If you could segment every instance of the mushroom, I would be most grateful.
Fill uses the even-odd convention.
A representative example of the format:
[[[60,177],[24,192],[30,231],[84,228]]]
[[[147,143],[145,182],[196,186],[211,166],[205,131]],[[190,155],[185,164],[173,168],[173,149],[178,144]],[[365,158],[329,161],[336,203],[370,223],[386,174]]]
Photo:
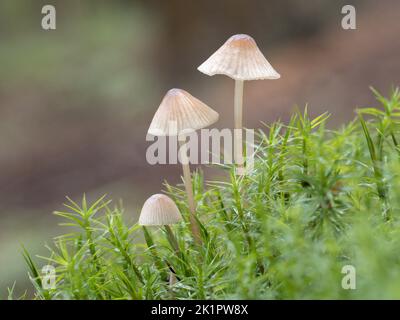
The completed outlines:
[[[188,134],[198,129],[204,128],[216,122],[219,116],[218,113],[213,110],[201,101],[182,89],[172,89],[167,92],[153,118],[147,133],[156,136],[177,136],[180,144],[179,152],[183,170],[183,177],[190,213],[190,225],[194,238],[197,243],[201,243],[200,233],[198,223],[196,219],[196,206],[194,200],[189,162],[186,146],[186,139]]]
[[[181,221],[182,219],[180,212],[178,208],[172,199],[165,195],[161,194],[155,194],[148,198],[145,202],[142,208],[139,219],[139,225],[146,226],[164,226],[169,240],[175,251],[179,253],[179,246],[177,241],[170,227],[171,224],[175,224]]]
[[[242,127],[243,91],[244,81],[252,80],[273,79],[279,79],[280,76],[266,59],[259,49],[254,39],[248,35],[243,34],[239,34],[231,37],[213,54],[203,63],[198,68],[199,71],[207,75],[212,76],[216,74],[223,74],[235,80],[234,103],[234,126],[235,130],[234,139],[235,160],[238,165],[240,172],[243,172]]]

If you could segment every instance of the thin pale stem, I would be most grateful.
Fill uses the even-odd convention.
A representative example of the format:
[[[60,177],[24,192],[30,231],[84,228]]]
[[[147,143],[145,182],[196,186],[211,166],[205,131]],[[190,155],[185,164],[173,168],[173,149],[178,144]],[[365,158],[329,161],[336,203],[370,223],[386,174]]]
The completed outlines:
[[[172,287],[176,284],[177,280],[177,278],[175,274],[171,271],[170,270],[169,283],[170,287]]]
[[[171,271],[170,270],[169,279],[169,288],[171,299],[175,299],[175,295],[173,289],[173,288],[177,281],[177,278],[175,274]]]
[[[242,127],[243,105],[243,96],[244,80],[235,80],[234,103],[234,150],[235,162],[237,165],[237,174],[243,174],[243,167],[244,163],[243,154],[242,130],[243,126]]]
[[[199,228],[196,218],[196,207],[194,199],[193,191],[192,186],[191,175],[189,163],[189,159],[187,155],[187,151],[186,147],[185,140],[179,138],[180,150],[179,148],[180,154],[180,160],[182,164],[183,174],[184,183],[187,196],[190,214],[189,216],[191,229],[193,234],[194,239],[196,243],[201,244],[201,240]]]

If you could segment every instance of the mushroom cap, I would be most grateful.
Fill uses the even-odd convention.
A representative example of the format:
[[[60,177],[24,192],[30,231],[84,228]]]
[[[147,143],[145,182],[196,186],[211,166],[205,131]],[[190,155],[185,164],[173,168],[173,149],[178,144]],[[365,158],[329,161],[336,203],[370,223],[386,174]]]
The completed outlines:
[[[165,195],[161,194],[154,194],[146,200],[142,208],[139,219],[139,225],[143,225],[145,226],[152,225],[157,226],[175,224],[182,220],[180,212],[178,208],[172,199]]]
[[[279,79],[280,75],[274,69],[261,52],[258,47],[254,39],[248,35],[243,34],[239,34],[231,37],[212,55],[202,64],[198,68],[199,71],[210,76],[217,74],[221,74],[226,75],[236,80],[251,80],[274,79]]]
[[[172,89],[167,92],[153,118],[147,133],[156,136],[176,136],[182,134],[187,134],[198,129],[204,128],[216,122],[219,116],[217,112],[216,112],[201,101],[182,89]]]

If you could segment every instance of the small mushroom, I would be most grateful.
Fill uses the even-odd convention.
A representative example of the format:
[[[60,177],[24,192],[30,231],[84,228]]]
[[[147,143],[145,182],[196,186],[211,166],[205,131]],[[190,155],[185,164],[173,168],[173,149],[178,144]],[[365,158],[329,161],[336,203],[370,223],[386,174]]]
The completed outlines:
[[[196,218],[196,206],[194,200],[189,162],[186,146],[185,142],[188,134],[198,129],[204,128],[216,122],[219,116],[218,113],[213,110],[201,101],[182,89],[172,89],[167,92],[153,118],[147,133],[156,136],[178,136],[180,144],[179,152],[183,170],[184,183],[189,205],[190,215],[190,222],[191,228],[194,238],[197,243],[201,243],[199,227]]]
[[[139,225],[146,226],[164,226],[167,233],[168,238],[175,251],[179,253],[179,246],[177,241],[170,227],[171,224],[175,224],[181,221],[182,217],[178,208],[172,199],[165,195],[161,194],[155,194],[148,198],[145,202],[142,208],[139,219]]]
[[[203,63],[198,68],[199,71],[207,75],[212,76],[216,74],[223,74],[235,80],[234,107],[234,122],[235,128],[234,141],[235,159],[240,170],[243,163],[242,136],[242,120],[243,98],[243,91],[244,81],[252,80],[273,79],[279,79],[280,76],[266,59],[259,49],[254,39],[248,35],[243,34],[239,34],[231,37],[213,54]]]

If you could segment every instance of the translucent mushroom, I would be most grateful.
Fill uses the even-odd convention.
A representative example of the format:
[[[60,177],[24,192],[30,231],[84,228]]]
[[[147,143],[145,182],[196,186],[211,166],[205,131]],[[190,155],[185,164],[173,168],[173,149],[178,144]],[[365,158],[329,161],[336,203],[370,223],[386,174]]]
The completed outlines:
[[[197,69],[207,75],[212,76],[218,74],[225,75],[235,80],[234,107],[234,114],[235,140],[234,144],[235,156],[235,160],[239,167],[243,165],[242,134],[242,120],[243,98],[243,91],[244,81],[252,80],[275,79],[279,79],[280,75],[278,74],[260,51],[255,41],[251,36],[243,34],[239,34],[231,37],[213,54],[203,63]]]
[[[178,243],[170,227],[171,224],[179,223],[182,219],[182,217],[178,208],[172,199],[165,195],[161,194],[155,194],[148,198],[145,202],[142,208],[139,219],[139,225],[146,226],[164,226],[168,237],[176,252],[179,252],[179,248]]]
[[[196,206],[194,200],[189,162],[186,146],[185,142],[188,134],[202,128],[204,128],[216,122],[220,115],[201,101],[182,89],[172,89],[167,92],[153,118],[147,133],[156,136],[178,136],[180,144],[179,152],[183,170],[184,183],[187,196],[190,213],[190,223],[192,232],[196,242],[201,244],[200,232],[198,224],[196,220]]]

